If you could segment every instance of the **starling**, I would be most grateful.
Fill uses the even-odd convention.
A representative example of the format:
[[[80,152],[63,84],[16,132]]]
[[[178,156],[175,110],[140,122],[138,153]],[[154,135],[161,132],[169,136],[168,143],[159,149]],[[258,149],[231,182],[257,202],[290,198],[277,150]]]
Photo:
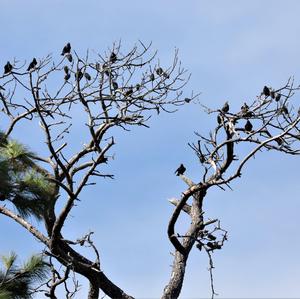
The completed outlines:
[[[153,81],[155,80],[155,77],[153,73],[150,75],[150,80]]]
[[[180,165],[176,171],[173,173],[176,173],[177,176],[182,175],[183,175],[186,170],[186,169],[183,164],[180,164]]]
[[[202,165],[205,161],[206,160],[204,155],[202,153],[199,158],[201,164],[202,162]]]
[[[222,122],[222,118],[220,114],[218,114],[217,119],[218,124],[221,124]]]
[[[68,66],[64,66],[64,71],[67,75],[69,71],[69,70]]]
[[[79,69],[79,72],[78,70],[76,74],[75,72],[75,79],[79,81],[82,79],[83,75],[83,74]]]
[[[216,238],[214,235],[210,234],[209,235],[208,233],[207,238],[213,241],[217,239]]]
[[[275,101],[278,102],[280,100],[281,96],[281,95],[282,94],[278,93],[275,98]]]
[[[249,107],[245,102],[242,107],[241,105],[241,111],[244,116],[248,111],[249,109]]]
[[[61,54],[63,57],[65,54],[69,54],[71,50],[71,46],[70,43],[67,43],[64,47]]]
[[[69,80],[71,75],[69,74],[71,73],[67,73],[64,77],[65,81],[68,81]]]
[[[229,105],[227,100],[224,105],[221,110],[223,111],[221,112],[227,113],[229,110]]]
[[[4,67],[4,74],[7,74],[11,72],[13,68],[14,67],[10,64],[9,60]]]
[[[265,85],[263,89],[263,93],[266,97],[270,96],[270,89],[266,86]]]
[[[84,74],[85,78],[89,81],[91,80],[91,77],[89,73],[85,72]]]
[[[136,84],[136,90],[139,91],[141,87],[141,85],[140,84]]]
[[[248,119],[244,127],[244,128],[246,132],[251,132],[253,127],[253,126],[249,120]]]
[[[110,61],[111,63],[115,63],[117,60],[117,56],[113,51],[110,56]]]
[[[183,100],[187,103],[188,103],[192,100],[190,98],[186,98]]]
[[[114,90],[118,89],[118,83],[115,81],[112,82],[113,89],[116,89]]]
[[[37,62],[36,58],[33,58],[33,59],[29,65],[27,69],[27,71],[31,71],[30,70],[35,68],[37,64]]]
[[[163,74],[163,69],[160,67],[156,69],[156,74],[160,76]]]
[[[130,96],[133,92],[133,89],[132,88],[128,88],[130,89],[126,91],[125,94],[126,97]]]
[[[283,144],[283,138],[281,137],[276,138],[275,140],[278,145],[279,146]]]
[[[66,55],[66,57],[70,63],[73,61],[72,55],[69,53]]]
[[[271,90],[273,91],[270,91],[270,95],[272,99],[275,99],[275,91]]]
[[[289,113],[287,107],[284,105],[283,105],[280,110],[281,110],[281,113],[288,115]]]

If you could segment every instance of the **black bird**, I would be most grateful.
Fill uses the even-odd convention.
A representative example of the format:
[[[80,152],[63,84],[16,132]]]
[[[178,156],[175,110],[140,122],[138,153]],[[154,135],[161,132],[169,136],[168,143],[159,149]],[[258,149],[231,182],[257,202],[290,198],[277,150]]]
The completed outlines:
[[[278,102],[280,100],[281,96],[281,95],[282,94],[278,93],[275,98],[275,101]]]
[[[156,74],[160,76],[163,74],[163,69],[160,67],[156,69]]]
[[[182,175],[183,175],[186,170],[186,169],[183,164],[180,164],[180,165],[176,171],[173,173],[176,173],[177,176]]]
[[[279,137],[275,139],[276,143],[278,144],[278,146],[282,145],[284,141],[282,137]]]
[[[91,80],[91,77],[89,73],[85,72],[84,74],[85,78],[89,81]]]
[[[281,108],[281,113],[288,115],[289,113],[287,108],[284,104]]]
[[[117,60],[117,56],[113,51],[110,56],[110,61],[111,63],[115,63]]]
[[[70,63],[73,61],[73,58],[71,54],[69,52],[66,56],[66,57]]]
[[[67,75],[69,73],[69,69],[68,66],[64,66],[64,71]]]
[[[70,43],[67,43],[64,47],[61,54],[63,57],[65,54],[69,54],[71,50],[71,46]]]
[[[150,75],[150,80],[153,81],[155,80],[155,77],[153,73]]]
[[[224,105],[221,110],[223,111],[221,112],[227,113],[229,110],[229,105],[227,100]]]
[[[271,90],[273,91],[270,91],[270,95],[272,99],[275,99],[275,94],[276,96],[275,91]]]
[[[129,96],[133,93],[133,89],[131,88],[125,92],[125,96]]]
[[[83,75],[83,74],[80,70],[76,72],[75,75],[75,79],[79,81],[82,79]]]
[[[71,73],[67,73],[64,78],[66,82],[67,81],[69,80],[71,75],[69,74]]]
[[[265,85],[263,89],[263,93],[266,97],[270,96],[271,93],[269,88],[266,86]]]
[[[186,98],[183,100],[187,103],[191,102],[191,99],[190,98]]]
[[[118,83],[115,81],[112,82],[113,89],[116,89],[114,90],[118,89]]]
[[[218,114],[217,119],[218,124],[221,124],[222,122],[222,118],[220,114]]]
[[[37,64],[37,62],[36,58],[33,58],[33,59],[29,65],[27,69],[27,71],[31,71],[30,70],[35,68]]]
[[[244,128],[246,132],[251,132],[253,128],[253,126],[249,120],[247,120],[247,121]]]
[[[241,105],[241,111],[243,115],[247,113],[249,109],[249,107],[245,102],[242,107]]]
[[[141,85],[140,84],[136,84],[136,90],[139,91],[141,87]]]
[[[13,68],[14,67],[10,64],[9,60],[4,67],[4,74],[7,74],[11,72]]]

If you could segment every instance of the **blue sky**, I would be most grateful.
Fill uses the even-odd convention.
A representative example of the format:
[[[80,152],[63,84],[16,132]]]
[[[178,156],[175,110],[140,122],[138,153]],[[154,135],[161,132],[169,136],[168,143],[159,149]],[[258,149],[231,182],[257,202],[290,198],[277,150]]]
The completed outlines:
[[[183,64],[193,74],[186,91],[201,92],[200,102],[211,107],[219,107],[227,100],[238,109],[243,102],[253,100],[265,84],[277,88],[285,84],[289,76],[295,76],[296,83],[300,82],[300,18],[300,1],[200,1],[159,0],[147,1],[130,0],[124,1],[82,1],[34,0],[20,1],[1,1],[0,38],[2,42],[0,64],[16,57],[21,60],[45,56],[49,53],[60,53],[62,47],[68,40],[79,53],[84,53],[88,48],[102,53],[115,41],[122,40],[124,49],[130,49],[139,39],[146,43],[152,41],[163,64],[170,63],[175,47],[179,48],[179,55]],[[199,105],[193,104],[183,107],[176,114],[155,116],[150,122],[151,129],[137,128],[128,133],[118,134],[114,150],[115,159],[108,168],[116,177],[115,181],[100,180],[98,185],[85,191],[81,204],[72,212],[72,217],[65,227],[66,236],[76,238],[91,230],[95,231],[94,240],[101,253],[101,261],[104,272],[129,293],[139,298],[159,297],[169,277],[172,259],[170,252],[172,248],[167,240],[166,228],[172,209],[166,198],[179,197],[185,186],[173,173],[181,162],[187,166],[186,174],[196,181],[201,177],[201,169],[186,143],[196,140],[193,131],[205,133],[216,122],[207,117]],[[215,253],[215,287],[221,298],[276,298],[299,297],[300,260],[299,213],[299,158],[273,154],[261,154],[249,163],[241,178],[232,184],[234,191],[210,190],[205,201],[206,217],[218,217],[229,232],[229,240],[222,251]],[[191,255],[181,298],[204,298],[210,295],[207,257],[194,250]],[[0,217],[0,254],[13,249],[23,257],[42,248],[31,236],[7,219]],[[31,132],[32,128],[24,126],[15,136],[21,139],[37,152],[40,148],[40,142],[30,134],[26,135],[24,131]],[[86,292],[86,287],[83,283],[80,299]]]

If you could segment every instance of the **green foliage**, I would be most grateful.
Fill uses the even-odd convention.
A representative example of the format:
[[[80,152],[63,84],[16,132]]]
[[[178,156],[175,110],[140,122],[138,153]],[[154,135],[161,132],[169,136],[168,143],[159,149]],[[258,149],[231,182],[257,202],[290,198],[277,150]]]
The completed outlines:
[[[26,147],[14,140],[5,140],[2,133],[0,133],[0,200],[8,200],[12,202],[22,217],[35,216],[37,219],[41,219],[53,192],[53,185],[46,179],[44,175],[38,172],[34,159],[35,155],[26,148]]]
[[[7,256],[1,258],[5,269],[1,269],[0,274],[0,299],[32,299],[31,290],[34,284],[41,282],[47,277],[48,270],[48,266],[43,260],[41,256],[37,255],[32,255],[29,259],[21,268],[16,265],[17,254],[12,253]]]

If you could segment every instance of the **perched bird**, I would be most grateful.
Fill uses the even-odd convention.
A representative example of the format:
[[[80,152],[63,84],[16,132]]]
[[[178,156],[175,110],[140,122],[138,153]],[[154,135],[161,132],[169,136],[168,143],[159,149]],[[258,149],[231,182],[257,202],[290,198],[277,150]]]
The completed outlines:
[[[263,89],[263,93],[266,97],[270,96],[270,92],[271,93],[269,88],[266,86],[265,85]]]
[[[186,98],[183,100],[187,103],[188,103],[192,100],[190,98]]]
[[[218,114],[217,119],[218,124],[221,124],[222,122],[222,118],[220,114]]]
[[[186,169],[183,164],[180,164],[180,165],[176,171],[173,173],[176,173],[177,176],[182,175],[183,175],[186,170]]]
[[[36,58],[33,58],[33,59],[29,65],[27,69],[27,71],[31,71],[30,70],[35,68],[37,64],[37,62]]]
[[[201,153],[199,157],[200,163],[202,163],[203,164],[206,160],[204,155],[202,154]]]
[[[224,105],[221,110],[223,111],[221,112],[227,113],[229,110],[229,105],[227,100]]]
[[[64,66],[64,71],[67,75],[69,72],[69,67],[68,66]]]
[[[66,56],[66,57],[70,63],[73,61],[73,58],[71,54],[69,52]]]
[[[80,70],[76,72],[75,75],[75,79],[79,81],[82,79],[83,75],[83,74]]]
[[[85,72],[84,74],[85,78],[89,81],[91,80],[91,77],[89,73]]]
[[[208,235],[207,233],[207,238],[213,241],[217,239],[215,236],[209,233]]]
[[[280,108],[280,112],[287,115],[289,114],[287,107],[284,105]]]
[[[270,91],[270,95],[272,99],[275,99],[275,95],[276,95],[275,91],[271,90],[273,91]]]
[[[71,46],[69,42],[64,46],[64,47],[61,54],[63,57],[65,54],[69,54],[71,50]]]
[[[110,61],[111,63],[115,63],[117,60],[117,56],[113,51],[110,56]]]
[[[14,67],[10,64],[9,60],[4,67],[4,74],[7,74],[11,72],[13,68]]]
[[[281,96],[281,95],[282,94],[278,93],[275,98],[275,101],[278,102],[280,100]]]
[[[155,77],[153,73],[150,75],[150,80],[153,81],[155,80]]]
[[[244,103],[242,107],[241,105],[241,111],[243,115],[247,113],[249,109],[249,105],[248,107],[247,103]]]
[[[125,96],[127,97],[129,96],[133,93],[133,89],[131,88],[130,88],[125,92]]]
[[[141,87],[141,85],[140,84],[136,84],[136,90],[139,91]]]
[[[275,139],[276,143],[278,144],[278,146],[282,145],[284,141],[282,137],[279,137]]]
[[[160,67],[156,69],[156,74],[160,76],[163,74],[163,69]]]
[[[64,80],[67,81],[69,80],[71,76],[70,73],[68,73],[64,76]]]
[[[253,128],[253,126],[249,120],[248,119],[244,127],[244,128],[246,132],[251,132]]]
[[[118,83],[115,81],[112,82],[113,89],[116,89],[114,90],[118,89]]]

